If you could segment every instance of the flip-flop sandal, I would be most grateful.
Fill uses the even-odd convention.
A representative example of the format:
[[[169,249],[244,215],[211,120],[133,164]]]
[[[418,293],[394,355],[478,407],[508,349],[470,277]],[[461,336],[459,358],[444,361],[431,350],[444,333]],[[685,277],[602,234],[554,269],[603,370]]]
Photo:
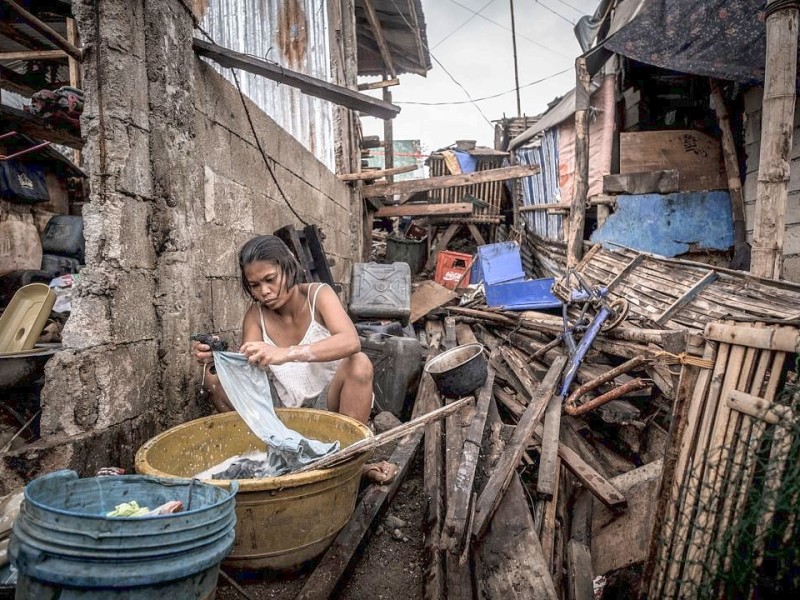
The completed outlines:
[[[362,475],[364,478],[380,485],[385,485],[392,482],[396,476],[398,471],[397,465],[387,461],[381,461],[381,462],[365,465]]]

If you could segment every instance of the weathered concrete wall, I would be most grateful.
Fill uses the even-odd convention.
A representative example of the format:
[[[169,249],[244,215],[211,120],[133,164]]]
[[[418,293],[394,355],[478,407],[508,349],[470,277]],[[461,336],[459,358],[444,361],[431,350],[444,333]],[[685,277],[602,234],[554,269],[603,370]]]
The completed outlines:
[[[793,143],[790,155],[790,180],[786,216],[786,231],[784,241],[784,254],[783,279],[800,283],[800,105],[795,110]],[[745,94],[745,111],[747,116],[745,134],[746,170],[746,179],[744,185],[744,192],[748,241],[752,242],[755,219],[755,209],[757,194],[757,182],[760,158],[760,149],[763,87],[749,89]]]
[[[191,49],[192,19],[179,0],[75,0],[73,4],[83,44],[89,48],[83,67],[87,101],[82,124],[85,142],[86,169],[90,176],[91,202],[84,207],[87,264],[64,334],[65,349],[49,361],[42,400],[41,441],[6,457],[0,465],[0,482],[7,488],[45,471],[67,466],[88,474],[109,463],[130,467],[135,450],[156,432],[211,411],[197,400],[200,370],[190,356],[188,336],[194,331],[214,331],[237,340],[246,303],[239,289],[236,254],[241,244],[254,234],[269,233],[286,224],[300,225],[279,192],[279,186],[302,218],[323,228],[327,253],[336,259],[333,276],[346,285],[351,263],[360,248],[360,201],[302,146],[248,101],[249,114],[278,181],[272,181],[258,149],[237,89],[195,57]]]

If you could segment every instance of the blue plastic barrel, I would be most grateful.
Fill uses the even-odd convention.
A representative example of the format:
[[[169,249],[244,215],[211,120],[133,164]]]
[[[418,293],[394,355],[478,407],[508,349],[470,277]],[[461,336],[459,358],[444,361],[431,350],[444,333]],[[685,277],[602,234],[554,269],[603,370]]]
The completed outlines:
[[[14,525],[9,551],[11,561],[18,571],[17,598],[102,599],[139,600],[162,597],[171,600],[211,598],[215,592],[220,563],[234,543],[236,481],[227,490],[196,481],[136,476],[104,477],[79,479],[75,472],[64,470],[40,477],[26,486],[20,513]],[[181,500],[185,511],[176,514],[136,518],[111,518],[104,516],[118,505],[133,500],[151,509],[172,500]]]

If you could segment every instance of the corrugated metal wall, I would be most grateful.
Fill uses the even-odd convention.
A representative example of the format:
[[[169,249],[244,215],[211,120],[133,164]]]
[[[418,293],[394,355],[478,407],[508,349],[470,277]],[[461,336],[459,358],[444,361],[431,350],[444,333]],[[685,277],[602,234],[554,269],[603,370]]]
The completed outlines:
[[[210,0],[201,24],[218,45],[277,63],[287,68],[331,82],[331,59],[327,2],[323,0]],[[252,74],[240,72],[239,79],[243,92],[267,114],[303,144],[331,170],[335,170],[334,154],[335,140],[333,105],[326,101],[305,95],[298,90]],[[213,63],[209,63],[232,82],[231,71]]]

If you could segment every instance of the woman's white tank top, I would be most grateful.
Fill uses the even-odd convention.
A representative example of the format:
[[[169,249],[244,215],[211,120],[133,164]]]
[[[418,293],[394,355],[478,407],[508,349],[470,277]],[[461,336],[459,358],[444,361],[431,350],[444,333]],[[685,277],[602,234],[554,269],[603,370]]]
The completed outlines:
[[[282,405],[288,407],[312,406],[315,400],[331,382],[341,361],[337,360],[325,362],[291,362],[280,365],[269,365],[274,377],[276,390]],[[308,345],[331,337],[329,330],[316,320],[315,313],[317,295],[322,287],[328,284],[318,284],[314,290],[313,299],[310,289],[307,303],[310,311],[311,319],[309,326],[298,345]],[[263,314],[263,309],[259,305],[259,312],[263,341],[272,346],[277,346],[267,334]]]

